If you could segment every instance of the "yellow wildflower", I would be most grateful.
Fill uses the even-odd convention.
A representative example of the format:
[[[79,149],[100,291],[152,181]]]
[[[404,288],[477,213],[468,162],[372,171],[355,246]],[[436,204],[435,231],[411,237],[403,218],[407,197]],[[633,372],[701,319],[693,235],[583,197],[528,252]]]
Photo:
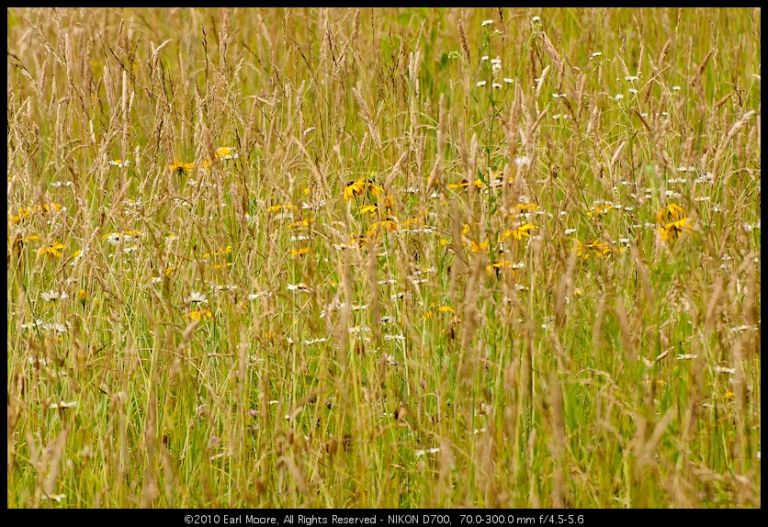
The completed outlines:
[[[495,270],[497,274],[503,269],[510,268],[514,265],[511,261],[507,260],[500,260],[490,265],[486,266],[486,272],[490,274]]]
[[[310,227],[311,224],[315,222],[313,218],[305,218],[296,221],[290,224],[290,227],[295,228],[306,228]]]
[[[600,205],[594,205],[591,209],[587,211],[587,216],[591,218],[598,218],[604,215],[611,210],[611,204],[604,204]]]
[[[370,180],[369,179],[368,185],[368,189],[374,197],[379,197],[379,196],[384,194],[384,190],[381,186],[377,185]]]
[[[447,305],[443,305],[438,308],[438,312],[455,314],[455,311],[451,306]]]
[[[195,167],[194,163],[188,163],[174,160],[174,162],[168,165],[168,170],[173,173],[183,173],[191,171]]]
[[[661,224],[678,221],[684,218],[684,210],[678,204],[671,203],[666,206],[661,208],[656,215],[656,219],[657,223]]]
[[[22,207],[17,212],[17,214],[11,217],[11,221],[13,224],[17,224],[21,222],[21,221],[30,217],[34,214],[35,210],[34,208],[30,208]]]
[[[515,209],[520,213],[530,213],[538,210],[538,206],[534,203],[519,203],[515,205]]]
[[[577,252],[582,258],[586,258],[593,256],[601,257],[611,253],[611,249],[609,244],[595,240],[587,243],[583,243],[577,240]]]
[[[343,198],[345,201],[350,199],[363,193],[365,189],[365,182],[362,178],[355,181],[347,184],[344,189],[343,194]]]
[[[293,210],[294,206],[289,203],[285,203],[287,204],[278,204],[272,205],[268,207],[269,212],[273,213],[277,213],[280,212],[285,209],[286,210]]]
[[[53,202],[49,202],[51,203],[45,203],[42,205],[42,209],[46,212],[48,212],[52,211],[57,212],[63,208],[60,204]]]
[[[66,249],[65,245],[56,241],[55,241],[49,245],[38,250],[38,254],[46,254],[58,258],[62,257],[62,251]]]
[[[360,213],[363,214],[374,214],[376,213],[378,209],[377,205],[373,204],[372,204],[364,206],[360,209]]]
[[[684,231],[689,231],[691,230],[689,218],[684,217],[676,221],[670,222],[663,226],[659,227],[658,231],[663,241],[673,241],[679,238]]]
[[[301,256],[305,255],[309,253],[309,248],[307,247],[302,247],[304,248],[291,249],[290,252],[290,256],[293,257]]]
[[[531,223],[527,223],[514,229],[506,230],[501,233],[500,240],[503,241],[511,237],[518,241],[530,236],[529,231],[537,228],[537,226]]]
[[[470,247],[470,251],[475,254],[478,253],[487,251],[489,247],[489,242],[487,241],[479,242],[471,241]]]
[[[371,224],[367,231],[366,236],[369,237],[373,237],[381,230],[390,232],[394,232],[397,228],[397,224],[392,219],[388,218],[388,219],[378,222]]]
[[[468,188],[470,186],[470,182],[466,179],[462,179],[462,180],[456,183],[449,183],[447,186],[448,189],[453,190],[459,190]],[[484,188],[487,186],[481,179],[477,178],[472,182],[472,186],[479,190]]]
[[[217,159],[225,160],[238,159],[239,155],[234,149],[233,147],[220,147],[216,149],[215,154]]]
[[[213,317],[211,309],[205,308],[206,309],[193,310],[188,313],[188,318],[192,321],[201,321],[207,319],[212,319]]]

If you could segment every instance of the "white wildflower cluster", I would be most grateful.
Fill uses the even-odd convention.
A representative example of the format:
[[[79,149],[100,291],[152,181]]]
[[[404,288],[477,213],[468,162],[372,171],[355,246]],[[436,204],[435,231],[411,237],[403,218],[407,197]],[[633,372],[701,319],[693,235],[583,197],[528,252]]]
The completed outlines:
[[[68,298],[68,294],[65,291],[59,292],[52,290],[41,293],[41,298],[45,301],[50,301],[48,302],[55,301],[64,300]]]
[[[268,298],[274,295],[272,291],[257,291],[259,292],[254,292],[250,293],[247,297],[249,301],[254,301],[261,298]]]
[[[37,319],[30,323],[22,324],[20,327],[25,330],[34,329],[38,329],[47,332],[53,332],[59,334],[63,334],[67,332],[67,328],[64,324],[58,323],[49,323],[39,319]]]

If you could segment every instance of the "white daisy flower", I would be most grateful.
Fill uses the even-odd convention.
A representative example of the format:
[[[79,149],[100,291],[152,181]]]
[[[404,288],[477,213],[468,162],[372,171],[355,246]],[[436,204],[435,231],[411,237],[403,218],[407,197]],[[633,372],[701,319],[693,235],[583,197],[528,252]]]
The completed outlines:
[[[61,401],[57,403],[51,403],[49,406],[50,409],[67,408],[73,408],[78,406],[78,402],[76,401],[66,402],[62,400],[63,401]]]
[[[196,291],[192,291],[188,297],[183,300],[187,303],[202,304],[207,304],[208,302],[206,296],[202,293]]]
[[[64,300],[68,298],[68,294],[65,292],[58,292],[54,290],[50,290],[42,293],[41,298],[46,301],[53,301]]]

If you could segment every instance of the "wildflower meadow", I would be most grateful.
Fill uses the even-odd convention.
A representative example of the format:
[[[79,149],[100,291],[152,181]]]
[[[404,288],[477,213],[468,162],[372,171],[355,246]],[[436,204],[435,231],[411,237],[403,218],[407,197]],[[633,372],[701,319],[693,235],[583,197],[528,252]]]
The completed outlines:
[[[7,11],[7,475],[9,507],[490,508],[760,507],[761,13],[759,9],[392,9],[12,8]]]

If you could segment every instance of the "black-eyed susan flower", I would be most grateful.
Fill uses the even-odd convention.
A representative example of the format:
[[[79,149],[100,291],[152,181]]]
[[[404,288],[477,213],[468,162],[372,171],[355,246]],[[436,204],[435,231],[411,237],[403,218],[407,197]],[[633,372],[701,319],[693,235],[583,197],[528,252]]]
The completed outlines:
[[[17,210],[17,214],[11,216],[11,222],[14,224],[19,224],[20,222],[29,218],[35,213],[35,207],[23,207]]]
[[[459,190],[469,188],[470,184],[469,180],[463,179],[456,183],[451,183],[447,185],[447,188],[451,190]],[[481,179],[477,178],[471,183],[475,188],[479,190],[485,188],[486,185]]]
[[[278,213],[284,210],[289,211],[290,211],[294,210],[294,206],[290,203],[285,203],[287,204],[275,204],[268,207],[268,211],[272,213]]]
[[[174,162],[168,165],[168,169],[171,173],[178,174],[182,174],[191,171],[195,167],[194,163],[190,163],[174,160]]]
[[[376,204],[370,204],[365,206],[361,207],[360,212],[362,214],[376,214],[378,207]]]
[[[38,254],[42,254],[58,258],[62,257],[62,251],[66,249],[66,246],[60,242],[54,241],[50,245],[43,247],[38,250]]]
[[[301,248],[297,248],[291,249],[289,253],[291,257],[296,257],[303,256],[309,253],[309,248],[307,247],[303,247]]]
[[[526,237],[530,237],[530,231],[537,228],[537,226],[531,223],[526,223],[522,225],[515,228],[503,231],[500,236],[500,240],[503,241],[511,237],[512,238],[519,241]]]
[[[685,217],[684,210],[678,205],[674,203],[670,203],[659,210],[656,216],[656,222],[659,224],[665,224],[678,221]]]
[[[367,182],[367,187],[369,191],[373,197],[379,197],[385,195],[384,188],[376,184],[371,178]]]
[[[530,202],[522,202],[516,204],[514,208],[519,213],[530,213],[534,212],[538,210],[538,205],[534,203]]]
[[[500,260],[486,266],[486,271],[489,275],[495,272],[498,276],[500,272],[504,269],[515,268],[515,264],[508,260]]]
[[[11,216],[11,224],[18,224],[22,221],[30,218],[39,213],[57,212],[61,211],[63,207],[59,204],[55,202],[47,202],[40,205],[29,207],[23,207],[17,210],[17,214]]]
[[[392,218],[388,218],[379,222],[372,223],[367,230],[366,235],[368,238],[372,238],[376,236],[380,231],[393,232],[397,229],[397,224]]]
[[[204,308],[206,309],[191,310],[187,315],[190,321],[203,321],[207,319],[212,319],[213,315],[212,310],[208,308]]]
[[[691,229],[689,218],[684,217],[676,221],[671,222],[659,227],[658,232],[663,241],[667,242],[676,240],[681,237],[684,232],[689,232]]]
[[[471,239],[470,244],[470,252],[476,254],[482,252],[486,252],[489,248],[489,242],[487,241],[478,242]]]
[[[585,259],[593,256],[598,257],[606,256],[612,252],[609,244],[598,240],[594,240],[586,243],[583,243],[577,240],[577,254]]]
[[[343,193],[343,199],[346,201],[352,199],[353,197],[361,195],[365,190],[366,184],[365,180],[361,178],[353,182],[348,182],[345,187]]]
[[[289,226],[292,228],[307,228],[311,226],[314,222],[314,218],[308,217],[293,221]]]
[[[230,160],[239,158],[239,154],[235,150],[233,147],[218,147],[215,152],[216,158],[222,160]]]
[[[606,214],[610,211],[612,207],[612,203],[602,203],[595,205],[587,211],[587,216],[594,219],[599,218]]]

